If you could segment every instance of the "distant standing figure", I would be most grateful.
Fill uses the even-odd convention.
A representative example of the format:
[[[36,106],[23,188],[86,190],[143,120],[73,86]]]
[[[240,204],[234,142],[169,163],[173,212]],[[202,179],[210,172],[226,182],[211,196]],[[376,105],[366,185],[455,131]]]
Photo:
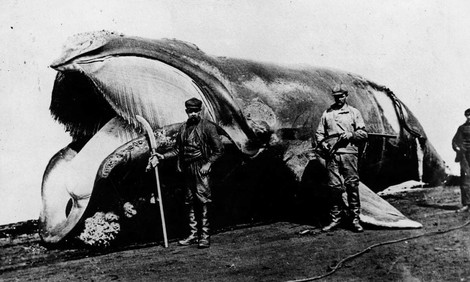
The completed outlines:
[[[360,210],[358,163],[358,143],[367,139],[368,135],[365,129],[365,125],[361,113],[355,108],[345,103],[349,92],[340,85],[338,85],[331,91],[336,102],[323,113],[315,135],[317,143],[325,146],[329,143],[321,141],[338,135],[338,140],[334,146],[334,150],[327,148],[332,153],[326,156],[326,166],[328,173],[328,186],[331,191],[332,197],[332,204],[330,212],[331,223],[322,229],[324,231],[331,231],[339,226],[342,220],[344,204],[343,205],[342,194],[346,191],[352,222],[352,227],[354,232],[362,232],[363,228],[360,224],[359,216]]]
[[[466,122],[458,127],[457,131],[452,140],[452,147],[456,153],[456,157],[455,161],[460,163],[461,183],[460,182],[461,194],[462,207],[458,211],[460,212],[469,211],[470,207],[470,165],[469,167],[470,159],[470,109],[466,109],[464,113],[466,118]]]
[[[165,159],[174,157],[178,157],[178,170],[183,173],[186,184],[186,192],[185,203],[188,210],[188,214],[190,234],[186,239],[179,241],[179,245],[185,246],[197,243],[199,248],[206,248],[210,246],[209,221],[209,204],[212,202],[209,173],[214,162],[222,156],[224,149],[220,136],[218,135],[216,125],[208,120],[201,118],[202,101],[196,98],[191,98],[185,102],[186,111],[188,118],[186,122],[180,127],[174,147],[169,151],[163,154],[155,154],[160,159]],[[199,231],[197,218],[199,218]]]

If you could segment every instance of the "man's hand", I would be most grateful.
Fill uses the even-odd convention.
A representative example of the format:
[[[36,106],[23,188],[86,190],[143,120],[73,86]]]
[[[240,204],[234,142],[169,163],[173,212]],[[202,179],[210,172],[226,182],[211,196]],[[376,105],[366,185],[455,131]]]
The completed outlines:
[[[331,149],[331,145],[327,142],[321,142],[320,145],[321,145],[321,149],[325,151],[329,151]]]
[[[207,163],[205,164],[201,167],[200,171],[202,175],[207,175],[211,170],[211,163]]]
[[[134,206],[130,202],[126,202],[123,207],[124,209],[124,213],[127,218],[130,218],[134,216],[137,212]]]
[[[164,156],[162,154],[156,153],[154,155],[153,153],[149,159],[148,164],[146,168],[146,170],[147,172],[154,168],[158,165],[159,161],[160,160],[164,159]]]
[[[353,134],[350,132],[343,132],[341,136],[339,136],[343,139],[348,140],[352,138]]]

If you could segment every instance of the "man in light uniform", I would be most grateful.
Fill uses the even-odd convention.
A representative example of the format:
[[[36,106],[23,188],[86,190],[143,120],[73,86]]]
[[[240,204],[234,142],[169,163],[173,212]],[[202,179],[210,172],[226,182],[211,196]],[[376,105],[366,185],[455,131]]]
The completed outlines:
[[[342,194],[346,191],[348,200],[349,209],[352,220],[352,229],[356,232],[362,232],[363,228],[360,224],[359,216],[360,212],[358,162],[358,144],[368,138],[361,112],[346,103],[348,91],[340,85],[332,89],[332,94],[336,102],[323,113],[315,135],[317,143],[324,147],[329,143],[321,141],[336,136],[338,141],[333,145],[335,150],[330,150],[331,154],[326,157],[326,165],[328,172],[328,183],[332,196],[332,205],[330,211],[331,223],[322,229],[324,231],[330,231],[336,228],[341,222],[343,215],[343,210],[344,206],[342,198]]]

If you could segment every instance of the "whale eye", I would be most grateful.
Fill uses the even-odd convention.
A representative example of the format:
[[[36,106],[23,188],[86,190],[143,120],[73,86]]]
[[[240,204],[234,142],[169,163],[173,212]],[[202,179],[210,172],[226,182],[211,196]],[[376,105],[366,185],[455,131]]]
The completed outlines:
[[[66,207],[65,212],[66,217],[68,217],[68,215],[69,215],[73,205],[73,200],[71,197],[67,203]]]

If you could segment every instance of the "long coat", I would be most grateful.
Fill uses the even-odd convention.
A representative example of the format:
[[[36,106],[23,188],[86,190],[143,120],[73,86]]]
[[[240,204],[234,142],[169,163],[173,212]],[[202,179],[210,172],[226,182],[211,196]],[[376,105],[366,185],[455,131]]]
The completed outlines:
[[[201,147],[202,157],[205,162],[213,163],[221,157],[224,151],[224,147],[220,137],[217,131],[216,125],[208,120],[201,119],[197,125],[196,124],[195,132],[200,141]],[[164,158],[178,157],[178,170],[181,171],[181,166],[183,154],[184,139],[185,133],[187,127],[185,121],[179,129],[178,134],[176,138],[176,142],[172,149],[164,154]]]

